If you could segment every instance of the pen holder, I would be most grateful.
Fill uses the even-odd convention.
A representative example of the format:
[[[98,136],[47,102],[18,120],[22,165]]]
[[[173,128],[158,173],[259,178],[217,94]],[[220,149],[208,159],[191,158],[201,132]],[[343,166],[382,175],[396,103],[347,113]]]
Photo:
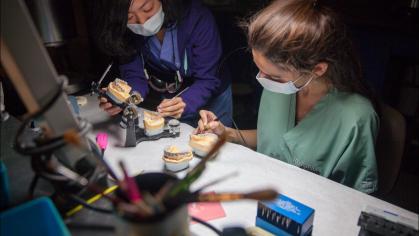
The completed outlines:
[[[187,205],[183,204],[175,205],[165,208],[167,209],[163,213],[159,213],[155,215],[145,218],[139,218],[127,215],[117,211],[118,214],[116,227],[116,235],[121,236],[146,236],[150,235],[169,236],[190,236],[189,227],[189,217],[187,207]],[[142,194],[146,192],[155,195],[166,182],[170,180],[177,181],[177,177],[163,173],[145,173],[135,177],[135,180]],[[122,197],[122,193],[118,190],[116,194]]]

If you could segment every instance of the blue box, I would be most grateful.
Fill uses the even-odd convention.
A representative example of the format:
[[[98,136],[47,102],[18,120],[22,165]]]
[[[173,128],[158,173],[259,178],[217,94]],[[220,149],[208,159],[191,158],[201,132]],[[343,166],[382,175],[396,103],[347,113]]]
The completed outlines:
[[[1,210],[7,207],[9,203],[10,198],[9,187],[9,182],[8,178],[7,169],[3,162],[0,159],[0,210]]]
[[[0,213],[0,235],[9,236],[25,236],[29,235],[34,236],[70,236],[70,233],[67,228],[57,210],[52,202],[49,198],[43,197],[31,201],[6,211]]]
[[[293,236],[297,235],[302,236],[311,235],[313,224],[315,210],[301,203],[281,194],[276,200],[268,202],[258,202],[257,210],[256,225],[257,226],[270,232],[276,235]]]

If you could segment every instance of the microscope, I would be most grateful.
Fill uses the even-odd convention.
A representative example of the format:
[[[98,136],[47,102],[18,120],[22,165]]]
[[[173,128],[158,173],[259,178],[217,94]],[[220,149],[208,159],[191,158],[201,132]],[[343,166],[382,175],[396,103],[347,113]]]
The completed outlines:
[[[95,142],[88,139],[86,135],[89,131],[91,126],[88,122],[77,116],[72,107],[64,90],[67,82],[65,76],[59,76],[44,46],[24,1],[20,0],[3,0],[1,10],[1,62],[8,76],[16,89],[28,112],[23,121],[16,135],[14,149],[23,155],[30,156],[32,166],[35,176],[30,187],[30,193],[32,193],[39,178],[47,179],[55,189],[53,198],[60,210],[65,210],[79,203],[77,199],[82,201],[93,194],[86,187],[87,183],[95,183],[99,186],[105,186],[107,174],[101,162],[102,157]],[[36,135],[28,135],[28,126],[34,119],[41,128],[41,132]]]

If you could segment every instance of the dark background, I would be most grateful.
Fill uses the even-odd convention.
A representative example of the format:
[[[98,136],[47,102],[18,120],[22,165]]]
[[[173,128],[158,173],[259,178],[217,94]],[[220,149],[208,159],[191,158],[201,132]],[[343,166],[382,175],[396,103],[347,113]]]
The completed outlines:
[[[354,0],[350,1],[336,0],[327,3],[341,14],[349,27],[350,33],[361,60],[364,76],[381,100],[399,111],[407,121],[407,135],[400,176],[392,192],[382,199],[418,213],[419,185],[419,136],[419,46],[418,9],[410,8],[410,1],[373,0],[375,1]],[[239,21],[246,18],[270,1],[242,0],[211,0],[205,1],[212,11],[216,19],[222,40],[225,58],[222,66],[232,70],[233,78],[234,117],[240,129],[251,129],[256,128],[257,115],[261,89],[254,78],[257,72],[249,52],[242,48],[247,46],[244,31],[237,26]],[[73,88],[73,93],[78,94],[86,93],[91,82],[98,79],[112,59],[100,52],[91,41],[89,26],[91,11],[92,1],[74,0],[67,2],[68,7],[60,10],[70,15],[72,32],[67,36],[66,44],[56,47],[47,47],[48,51],[59,73],[67,75]],[[20,102],[16,100],[16,96],[4,72],[0,69],[0,73],[5,89],[5,101],[8,112],[18,117],[26,112]],[[113,68],[107,80],[119,77],[117,68]]]

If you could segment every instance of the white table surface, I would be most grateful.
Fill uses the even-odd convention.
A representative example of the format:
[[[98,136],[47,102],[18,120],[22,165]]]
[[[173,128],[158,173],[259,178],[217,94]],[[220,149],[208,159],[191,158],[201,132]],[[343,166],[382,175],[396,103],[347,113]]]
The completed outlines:
[[[367,205],[383,209],[418,221],[418,215],[406,210],[368,195],[291,165],[258,153],[245,147],[228,142],[222,149],[217,159],[209,163],[205,172],[191,188],[196,188],[216,178],[235,171],[239,172],[239,175],[208,189],[219,192],[224,191],[250,191],[272,186],[281,193],[315,209],[313,235],[358,235],[359,229],[357,223],[360,213]],[[134,148],[124,148],[124,131],[117,125],[110,125],[100,130],[112,134],[109,138],[109,142],[105,157],[108,162],[118,175],[122,175],[118,167],[118,161],[123,159],[130,175],[135,175],[143,171],[147,172],[162,171],[164,165],[162,160],[163,148],[168,145],[188,143],[190,134],[194,128],[185,124],[181,124],[181,134],[179,138],[169,138],[140,143]],[[222,203],[227,217],[210,221],[211,224],[220,229],[227,226],[240,226],[249,227],[255,225],[256,201],[239,201],[241,202]],[[107,114],[97,109],[97,103],[95,99],[89,98],[89,104],[81,109],[81,115],[93,123],[101,121],[107,118]],[[195,235],[214,235],[206,228],[198,224],[193,224],[190,231]],[[199,159],[195,158],[191,163],[193,167]],[[99,130],[94,130],[91,137]],[[185,172],[178,174],[183,177]]]

